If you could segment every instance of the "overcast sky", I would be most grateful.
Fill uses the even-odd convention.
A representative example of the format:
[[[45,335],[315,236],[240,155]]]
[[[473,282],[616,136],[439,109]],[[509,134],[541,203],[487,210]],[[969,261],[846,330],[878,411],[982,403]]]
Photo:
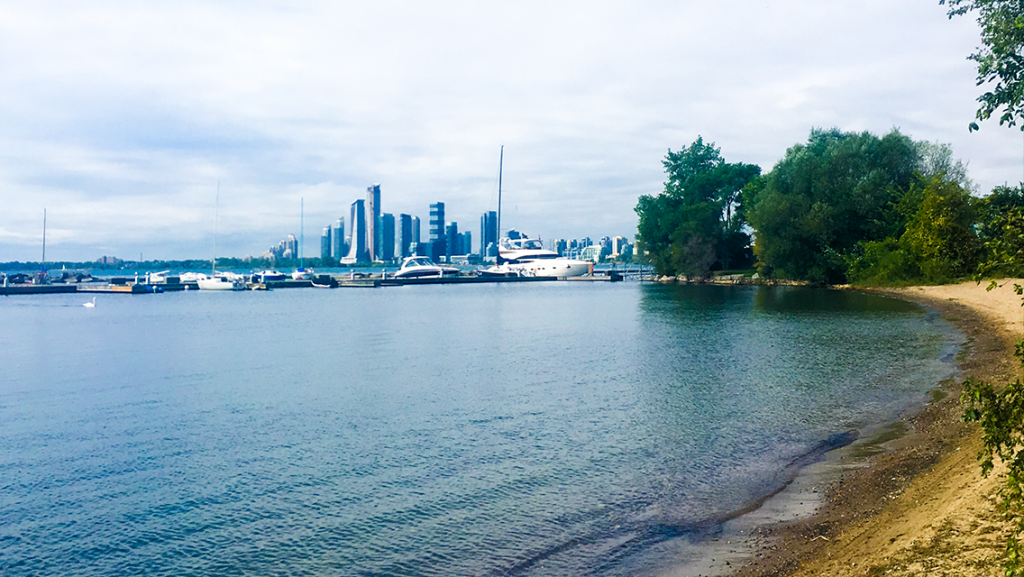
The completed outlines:
[[[936,0],[642,1],[389,2],[129,1],[44,1],[0,3],[0,261],[40,260],[43,210],[47,209],[47,260],[92,260],[107,254],[129,259],[208,258],[213,250],[217,188],[219,183],[218,254],[225,256],[257,255],[290,233],[300,235],[300,199],[305,199],[305,254],[318,257],[320,233],[373,183],[381,183],[383,212],[419,215],[425,237],[429,203],[444,201],[449,219],[478,235],[480,213],[496,209],[499,149],[505,145],[502,224],[546,239],[636,235],[635,200],[662,188],[664,154],[690,144],[698,135],[720,147],[726,161],[756,163],[766,172],[814,127],[884,133],[895,127],[915,139],[950,143],[982,191],[1024,179],[1024,136],[991,120],[973,135],[966,129],[976,110],[975,66],[965,58],[981,42],[974,17],[948,19]]]

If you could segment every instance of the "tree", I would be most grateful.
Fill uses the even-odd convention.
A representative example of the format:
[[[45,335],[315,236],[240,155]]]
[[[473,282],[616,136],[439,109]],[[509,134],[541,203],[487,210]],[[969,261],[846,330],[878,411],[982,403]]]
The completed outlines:
[[[755,252],[762,275],[774,274],[826,284],[845,283],[848,259],[859,250],[861,242],[901,236],[904,219],[895,210],[895,204],[912,182],[919,158],[918,151],[911,139],[894,130],[880,138],[869,133],[843,133],[836,129],[826,130],[814,129],[806,144],[791,147],[766,177],[747,187],[743,193],[747,219],[756,232]]]
[[[996,83],[994,87],[977,98],[980,105],[976,114],[977,120],[987,120],[999,110],[1003,111],[999,118],[999,125],[1006,124],[1011,127],[1024,117],[1024,0],[940,0],[939,5],[949,5],[949,18],[975,11],[979,12],[977,20],[982,30],[983,46],[967,58],[978,63],[977,85]],[[978,130],[978,123],[972,122],[969,126],[971,131]]]
[[[987,197],[982,199],[980,211],[984,214],[978,229],[980,238],[983,245],[984,256],[978,271],[979,277],[1018,277],[1024,274],[1024,187],[999,186]]]
[[[637,242],[649,261],[660,274],[673,275],[684,274],[705,279],[714,269],[751,263],[750,238],[744,228],[742,198],[740,192],[746,184],[760,174],[759,166],[739,163],[727,163],[713,143],[707,144],[699,136],[691,145],[677,152],[669,150],[663,162],[667,176],[662,194],[641,196],[635,209],[639,217]]]

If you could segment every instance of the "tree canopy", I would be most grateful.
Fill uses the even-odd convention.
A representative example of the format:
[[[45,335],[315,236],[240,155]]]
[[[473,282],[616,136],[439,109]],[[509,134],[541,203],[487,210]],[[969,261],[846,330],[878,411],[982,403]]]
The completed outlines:
[[[749,234],[744,229],[741,189],[760,174],[760,167],[751,164],[727,163],[713,143],[707,144],[699,136],[691,145],[677,152],[669,150],[663,162],[667,177],[661,194],[641,196],[635,209],[639,217],[638,240],[648,260],[660,274],[675,275],[683,274],[704,279],[714,270],[738,266],[750,266],[752,257]]]
[[[911,184],[919,156],[912,140],[895,130],[880,138],[869,133],[843,133],[836,129],[824,130],[814,129],[806,143],[789,148],[785,156],[759,184],[745,191],[746,214],[750,224],[756,231],[755,251],[762,273],[831,284],[845,282],[848,257],[858,250],[862,241],[877,241],[901,233],[899,216],[894,206]]]
[[[948,5],[950,18],[974,11],[978,13],[977,20],[982,30],[982,46],[968,58],[978,63],[977,85],[994,85],[977,99],[980,105],[976,114],[977,120],[987,120],[1002,109],[998,123],[1013,126],[1024,117],[1024,0],[939,0],[940,5]],[[972,122],[969,127],[972,131],[978,129],[978,123]]]

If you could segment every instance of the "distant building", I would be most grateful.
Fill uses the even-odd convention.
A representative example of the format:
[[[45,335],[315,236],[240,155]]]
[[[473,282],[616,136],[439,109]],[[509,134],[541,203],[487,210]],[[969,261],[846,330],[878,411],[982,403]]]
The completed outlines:
[[[333,262],[332,251],[332,228],[329,226],[323,229],[321,237],[321,261],[326,264]]]
[[[624,253],[628,245],[627,238],[620,236],[616,236],[611,239],[611,250],[610,257],[616,258],[620,255]]]
[[[343,257],[347,255],[347,243],[345,237],[345,219],[342,217],[336,221],[332,227],[332,243],[331,256],[335,262],[340,261]]]
[[[411,216],[412,230],[412,241],[418,244],[422,242],[420,219],[418,216]],[[425,256],[423,255],[417,255],[420,256]]]
[[[371,261],[380,259],[379,232],[378,228],[381,211],[381,197],[380,184],[373,184],[367,188],[365,223],[366,248]]]
[[[396,249],[396,257],[403,258],[410,256],[410,246],[413,242],[412,217],[407,214],[400,214],[397,221],[395,235]]]
[[[395,218],[393,214],[385,213],[381,215],[379,222],[380,228],[378,251],[379,249],[379,259],[385,262],[389,262],[395,259]]]
[[[443,202],[437,202],[430,205],[429,236],[429,255],[432,260],[439,262],[447,258],[448,252],[448,245],[445,233],[445,206]]]
[[[598,244],[593,246],[587,246],[582,250],[579,258],[582,260],[588,260],[597,263],[601,263],[602,249]]]
[[[340,261],[345,264],[349,264],[370,262],[369,254],[367,250],[366,213],[364,201],[360,199],[353,202],[350,208],[350,223],[351,227],[350,238],[350,244],[348,254]]]
[[[446,242],[445,257],[446,255],[445,261],[450,263],[452,255],[458,255],[461,249],[461,247],[457,223],[453,222],[445,226],[445,236]]]
[[[492,243],[498,243],[497,216],[496,211],[490,211],[482,214],[481,219],[480,242],[480,256],[487,256],[487,247]]]

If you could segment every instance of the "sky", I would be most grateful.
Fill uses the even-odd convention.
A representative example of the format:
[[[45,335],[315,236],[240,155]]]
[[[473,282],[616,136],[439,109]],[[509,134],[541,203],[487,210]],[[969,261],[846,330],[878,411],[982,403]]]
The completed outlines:
[[[503,145],[502,224],[541,238],[635,237],[637,198],[663,189],[663,157],[701,137],[719,147],[726,161],[758,164],[766,172],[816,127],[883,134],[895,128],[915,139],[950,144],[982,192],[1024,179],[1024,134],[990,119],[970,134],[979,95],[975,65],[966,58],[981,42],[974,16],[949,19],[937,0],[630,1],[307,1],[38,1],[0,4],[0,261],[40,261],[45,208],[47,261],[88,261],[107,255],[134,260],[204,258],[219,256],[258,255],[290,233],[305,237],[304,254],[319,256],[319,235],[374,183],[381,183],[383,212],[419,215],[426,237],[430,202],[444,201],[448,219],[478,236],[480,213],[497,209],[499,155]]]

